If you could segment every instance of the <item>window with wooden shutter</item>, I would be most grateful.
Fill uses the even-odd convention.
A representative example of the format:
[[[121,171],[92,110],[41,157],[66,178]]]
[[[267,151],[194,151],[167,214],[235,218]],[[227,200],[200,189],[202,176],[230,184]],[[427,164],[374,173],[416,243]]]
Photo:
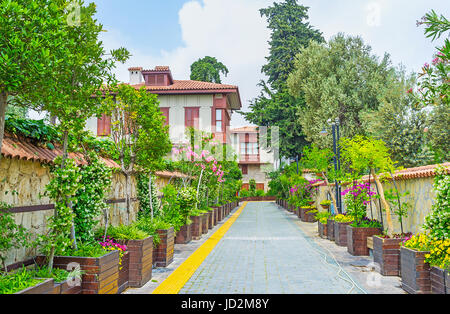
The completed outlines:
[[[242,173],[243,175],[247,175],[248,173],[248,165],[242,165],[241,167]]]
[[[109,136],[111,133],[111,117],[104,114],[103,113],[102,117],[97,119],[97,136]]]
[[[156,82],[158,86],[162,86],[165,85],[164,76],[163,74],[159,74],[158,76],[157,74],[157,82]]]
[[[185,108],[185,127],[192,127],[195,129],[199,129],[199,108]]]
[[[169,125],[169,116],[170,108],[160,108],[160,109],[162,113],[165,117],[165,125]]]

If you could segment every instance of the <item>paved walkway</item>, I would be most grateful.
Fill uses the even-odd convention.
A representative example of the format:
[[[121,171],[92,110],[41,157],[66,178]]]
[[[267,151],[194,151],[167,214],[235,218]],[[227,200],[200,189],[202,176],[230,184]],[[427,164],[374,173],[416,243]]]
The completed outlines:
[[[181,290],[181,294],[292,294],[325,293],[365,293],[355,285],[352,278],[342,271],[327,252],[319,246],[299,228],[292,216],[282,210],[274,203],[249,203],[215,248],[206,258],[194,274]]]
[[[400,277],[384,277],[367,265],[373,264],[373,257],[352,257],[345,247],[338,247],[333,242],[318,237],[316,224],[303,223],[297,217],[271,202],[249,202],[234,211],[230,218],[222,222],[200,240],[194,241],[187,245],[176,245],[174,261],[169,267],[153,269],[153,280],[140,289],[127,289],[126,294],[159,293],[202,294],[305,294],[320,293],[339,294],[352,293],[401,294],[405,292],[400,288]]]

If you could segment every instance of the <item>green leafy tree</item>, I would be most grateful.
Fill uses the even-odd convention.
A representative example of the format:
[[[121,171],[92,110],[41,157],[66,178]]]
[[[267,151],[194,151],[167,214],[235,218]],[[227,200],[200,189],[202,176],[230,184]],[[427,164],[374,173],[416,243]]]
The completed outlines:
[[[136,166],[138,165],[151,175],[150,169],[154,169],[163,155],[170,151],[171,145],[168,134],[168,130],[164,123],[164,118],[159,109],[159,102],[156,95],[149,93],[143,88],[137,90],[128,85],[122,84],[115,88],[114,93],[106,97],[107,113],[112,116],[111,130],[111,134],[115,147],[118,152],[121,169],[126,178],[126,189],[127,209],[128,215],[130,215],[131,203],[131,175],[137,171]]]
[[[2,145],[4,134],[5,113],[8,106],[17,103],[20,99],[22,104],[30,106],[23,98],[31,98],[39,103],[48,99],[50,95],[41,87],[53,84],[52,70],[55,65],[67,61],[69,56],[64,55],[65,48],[67,17],[64,13],[64,6],[68,1],[38,0],[22,0],[20,1],[0,1],[0,65],[0,122],[0,150]]]
[[[416,83],[415,74],[407,77],[403,71],[399,70],[393,83],[390,89],[385,91],[379,98],[380,104],[376,110],[370,110],[361,114],[363,127],[369,135],[375,138],[383,140],[389,148],[393,159],[398,165],[406,168],[426,165],[434,162],[434,155],[427,137],[426,129],[428,125],[429,116],[428,112],[419,105],[411,91]]]
[[[450,141],[450,131],[448,127],[450,123],[450,112],[449,85],[448,80],[450,69],[450,41],[447,35],[444,42],[444,46],[438,48],[434,58],[431,64],[425,63],[419,76],[419,99],[424,107],[431,107],[432,111],[429,120],[429,130],[427,137],[434,152],[436,161],[441,162],[450,161],[450,149],[448,144]],[[444,15],[438,15],[434,10],[425,15],[418,25],[425,25],[425,34],[427,38],[431,38],[433,41],[448,33],[450,29],[450,22]]]
[[[381,60],[371,53],[371,47],[364,44],[363,40],[359,37],[346,36],[340,33],[334,37],[326,44],[313,42],[298,54],[295,61],[295,69],[290,75],[288,80],[289,92],[294,96],[303,96],[306,102],[305,107],[299,109],[298,116],[307,140],[315,143],[322,147],[331,147],[331,138],[320,136],[320,133],[327,124],[328,119],[339,118],[341,125],[341,133],[346,137],[350,137],[356,134],[365,134],[366,132],[362,127],[361,113],[370,110],[376,110],[379,106],[379,96],[391,88],[395,73],[390,66],[389,56],[387,55]]]
[[[280,155],[288,158],[297,157],[307,143],[302,127],[298,122],[298,113],[305,104],[304,99],[301,95],[291,96],[288,92],[286,83],[288,76],[294,69],[294,56],[309,45],[311,41],[324,42],[321,32],[313,28],[308,22],[308,8],[298,4],[297,0],[286,0],[280,3],[275,3],[271,6],[260,10],[261,16],[266,18],[271,35],[269,43],[269,53],[266,64],[262,67],[262,71],[268,78],[267,82],[263,81],[259,83],[262,89],[261,94],[250,103],[250,112],[241,112],[248,121],[257,125],[271,127],[275,126],[279,127],[280,145]]]
[[[207,56],[200,59],[195,62],[191,65],[191,72],[190,79],[192,80],[208,82],[217,83],[221,84],[221,74],[226,76],[229,72],[228,68],[224,64],[220,62],[214,57]]]

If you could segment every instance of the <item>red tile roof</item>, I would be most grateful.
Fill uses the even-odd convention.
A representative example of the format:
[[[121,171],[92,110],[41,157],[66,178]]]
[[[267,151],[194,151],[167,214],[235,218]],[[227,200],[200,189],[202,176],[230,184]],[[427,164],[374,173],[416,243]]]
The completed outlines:
[[[233,133],[257,133],[258,131],[256,126],[243,126],[245,127],[235,128],[230,131]]]
[[[145,85],[145,83],[137,84],[132,86],[137,89],[141,88],[143,86],[149,91],[191,91],[207,91],[230,90],[237,90],[238,86],[230,85],[213,83],[189,80],[174,80],[172,85],[166,86],[155,86]]]
[[[396,171],[393,175],[393,177],[396,181],[405,180],[434,177],[436,175],[435,171],[438,166],[442,166],[447,169],[447,173],[450,174],[450,162],[445,163],[418,167],[404,169]],[[392,181],[390,174],[382,174],[378,177],[382,177],[389,181]],[[365,183],[369,182],[369,176],[367,175],[361,178]],[[323,181],[313,185],[316,186],[322,185]],[[371,181],[373,182],[373,177],[371,177]],[[334,183],[330,183],[330,185],[334,185]]]
[[[51,164],[57,156],[62,156],[62,149],[59,148],[51,149],[33,144],[30,140],[6,134],[5,136],[1,150],[1,154],[5,157],[12,158],[16,158],[25,160],[36,161],[47,164]],[[69,153],[69,157],[75,160],[80,165],[87,164],[81,153]],[[106,165],[112,168],[119,168],[119,165],[110,159],[102,158]]]

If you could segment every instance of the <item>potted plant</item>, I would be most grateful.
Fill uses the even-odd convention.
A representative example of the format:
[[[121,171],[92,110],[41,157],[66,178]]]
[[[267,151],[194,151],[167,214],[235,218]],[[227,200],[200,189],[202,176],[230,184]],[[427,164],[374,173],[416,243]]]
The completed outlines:
[[[327,236],[328,240],[333,241],[335,241],[335,220],[335,216],[331,215],[327,218]]]
[[[430,274],[431,286],[431,292],[434,294],[450,294],[450,239],[443,240],[439,239],[437,240],[431,240],[429,247],[430,253],[425,255],[426,262],[431,266]]]
[[[373,236],[373,250],[374,262],[380,266],[380,273],[384,276],[400,276],[401,272],[400,263],[400,251],[401,243],[412,236],[411,232],[410,234],[395,234],[391,237],[385,234]]]
[[[331,205],[331,200],[325,200],[321,202],[320,203],[321,207],[325,210],[328,211]]]
[[[407,292],[411,294],[431,294],[431,289],[430,266],[426,259],[426,255],[430,254],[430,239],[428,235],[424,234],[419,234],[413,236],[403,242],[400,251],[401,274],[402,282],[402,288]]]
[[[341,214],[334,216],[334,240],[337,246],[347,247],[347,226],[353,222],[354,218],[351,216]]]
[[[331,214],[328,212],[319,212],[321,213],[317,213],[316,217],[318,220],[318,232],[320,237],[326,239],[328,234],[327,221]]]
[[[318,210],[314,208],[312,209],[306,210],[304,215],[304,219],[303,221],[308,223],[312,223],[317,222],[317,220],[316,215],[318,214]]]

